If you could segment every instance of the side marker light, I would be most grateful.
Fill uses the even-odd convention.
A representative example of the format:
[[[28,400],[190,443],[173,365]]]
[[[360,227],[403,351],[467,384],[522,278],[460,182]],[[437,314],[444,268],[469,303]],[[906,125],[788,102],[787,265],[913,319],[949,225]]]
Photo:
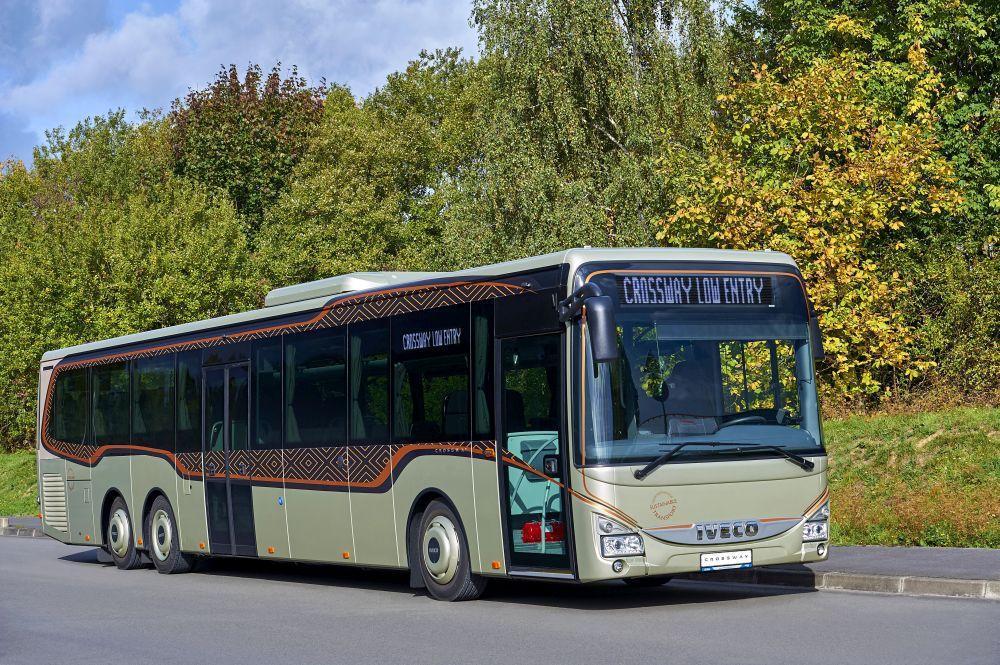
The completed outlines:
[[[343,559],[350,559],[350,553],[346,551],[342,552]]]
[[[491,565],[494,570],[499,570],[501,567],[501,562],[496,560],[494,560]]]

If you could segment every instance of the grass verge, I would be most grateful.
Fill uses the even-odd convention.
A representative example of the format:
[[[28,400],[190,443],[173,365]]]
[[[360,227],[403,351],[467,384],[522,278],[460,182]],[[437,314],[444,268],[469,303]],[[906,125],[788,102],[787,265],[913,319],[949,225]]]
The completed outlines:
[[[0,453],[0,516],[23,515],[34,514],[38,512],[36,501],[36,495],[35,454],[30,451],[25,452]]]
[[[911,545],[1000,548],[1000,408],[957,408],[939,412],[898,415],[858,416],[826,421],[825,432],[829,455],[833,542],[837,544],[876,545]]]

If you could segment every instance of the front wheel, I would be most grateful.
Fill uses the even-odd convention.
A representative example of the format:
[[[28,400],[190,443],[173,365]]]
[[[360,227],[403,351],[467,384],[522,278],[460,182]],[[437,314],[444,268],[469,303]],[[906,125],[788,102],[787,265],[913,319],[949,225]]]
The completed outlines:
[[[468,543],[460,522],[451,509],[441,501],[434,501],[427,508],[421,517],[419,545],[420,551],[419,564],[422,577],[430,594],[438,600],[455,601],[471,600],[479,597],[485,588],[487,579],[471,573]]]
[[[149,512],[144,530],[149,549],[149,554],[157,571],[163,574],[173,574],[189,572],[192,568],[194,556],[180,552],[180,545],[176,522],[169,500],[163,496],[159,496],[154,501]]]

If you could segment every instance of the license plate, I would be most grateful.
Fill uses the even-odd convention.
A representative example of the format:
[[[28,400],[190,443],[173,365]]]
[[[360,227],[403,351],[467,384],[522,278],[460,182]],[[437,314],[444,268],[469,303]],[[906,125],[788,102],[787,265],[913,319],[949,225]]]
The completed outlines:
[[[711,571],[731,569],[748,568],[752,567],[752,550],[741,550],[735,551],[708,553],[701,554],[700,561],[702,571]]]

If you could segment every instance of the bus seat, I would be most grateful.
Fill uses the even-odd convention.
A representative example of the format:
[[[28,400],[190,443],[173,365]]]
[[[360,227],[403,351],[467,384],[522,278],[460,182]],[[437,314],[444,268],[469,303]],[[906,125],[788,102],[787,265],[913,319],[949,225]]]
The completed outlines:
[[[505,389],[505,419],[507,432],[520,432],[525,430],[526,426],[524,403],[523,397],[520,392],[510,389]]]
[[[468,435],[469,415],[467,391],[453,391],[446,396],[443,407],[443,433],[447,436],[458,440],[465,439]]]
[[[440,433],[437,423],[430,421],[419,420],[412,423],[410,430],[410,434],[412,438],[418,441],[432,441],[437,439]]]

